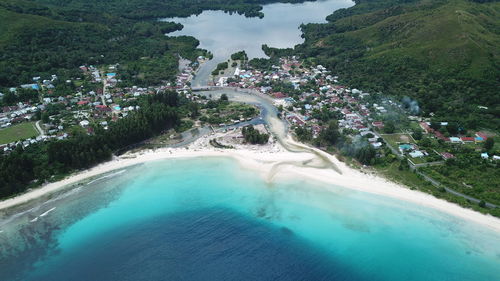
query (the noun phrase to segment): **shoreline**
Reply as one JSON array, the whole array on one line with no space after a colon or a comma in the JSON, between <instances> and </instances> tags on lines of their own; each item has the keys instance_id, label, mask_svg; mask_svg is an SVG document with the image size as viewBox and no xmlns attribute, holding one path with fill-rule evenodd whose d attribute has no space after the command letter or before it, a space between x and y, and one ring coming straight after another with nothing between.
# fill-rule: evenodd
<instances>
[{"instance_id":1,"label":"shoreline","mask_svg":"<svg viewBox=\"0 0 500 281\"><path fill-rule=\"evenodd\" d=\"M255 171L268 181L280 179L309 179L325 184L324 188L328 190L344 188L379 195L409 202L446 213L459 218L479 224L500 233L500 219L495 217L477 212L417 190L412 190L402 185L390 181L377 175L367 174L349 167L344 163L339 161L335 156L324 153L342 172L341 174L329 169L299 166L295 164L313 161L315 157L309 152L295 153L284 150L278 143L265 146L263 150L261 146L237 148L233 150L221 149L205 146L202 142L207 139L195 141L194 148L163 148L155 150L143 150L138 152L126 154L87 170L75 173L60 181L51 183L17 196L0 202L0 211L25 204L33 200L53 193L93 177L132 166L149 162L171 159L177 159L213 157L228 157L237 160L241 167Z\"/></svg>"}]
</instances>

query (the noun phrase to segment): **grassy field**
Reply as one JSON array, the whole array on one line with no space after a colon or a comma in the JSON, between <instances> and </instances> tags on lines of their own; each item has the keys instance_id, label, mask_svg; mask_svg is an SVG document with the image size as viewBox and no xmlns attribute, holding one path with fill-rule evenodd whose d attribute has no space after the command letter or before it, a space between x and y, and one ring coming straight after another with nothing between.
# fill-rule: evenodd
<instances>
[{"instance_id":1,"label":"grassy field","mask_svg":"<svg viewBox=\"0 0 500 281\"><path fill-rule=\"evenodd\" d=\"M25 122L5 129L1 129L0 132L0 144L4 144L16 141L33 137L38 136L38 132L35 128L35 123L33 122Z\"/></svg>"},{"instance_id":2,"label":"grassy field","mask_svg":"<svg viewBox=\"0 0 500 281\"><path fill-rule=\"evenodd\" d=\"M445 185L458 191L468 195L474 197L496 204L500 204L500 183L498 180L498 173L499 169L493 165L479 165L474 163L465 168L450 165L442 166L438 166L428 167L422 170L433 178L439 181Z\"/></svg>"},{"instance_id":3,"label":"grassy field","mask_svg":"<svg viewBox=\"0 0 500 281\"><path fill-rule=\"evenodd\" d=\"M384 134L382 135L381 135L385 141L386 141L392 146L396 149L398 149L399 142L400 143L414 143L413 139L410 135L406 134Z\"/></svg>"},{"instance_id":4,"label":"grassy field","mask_svg":"<svg viewBox=\"0 0 500 281\"><path fill-rule=\"evenodd\" d=\"M427 157L413 158L409 157L410 160L415 164L419 164L426 163L427 161Z\"/></svg>"}]
</instances>

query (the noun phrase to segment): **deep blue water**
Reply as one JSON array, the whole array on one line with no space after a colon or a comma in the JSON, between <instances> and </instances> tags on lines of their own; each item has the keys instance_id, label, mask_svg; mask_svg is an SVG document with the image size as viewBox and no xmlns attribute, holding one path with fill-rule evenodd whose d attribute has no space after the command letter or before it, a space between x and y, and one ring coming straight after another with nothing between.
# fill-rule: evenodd
<instances>
[{"instance_id":1,"label":"deep blue water","mask_svg":"<svg viewBox=\"0 0 500 281\"><path fill-rule=\"evenodd\" d=\"M112 234L102 236L92 242L93 247L78 250L59 263L57 268L51 268L30 280L189 280L363 280L345 266L328 259L321 249L316 249L298 237L290 229L274 227L241 215L230 210L215 208L175 214L170 216L156 218L149 221L115 229Z\"/></svg>"},{"instance_id":2,"label":"deep blue water","mask_svg":"<svg viewBox=\"0 0 500 281\"><path fill-rule=\"evenodd\" d=\"M32 209L8 221L9 214L0 214L0 280L284 280L497 280L500 275L500 235L483 227L431 209L379 196L303 180L292 180L267 183L254 172L241 168L235 160L224 158L201 158L161 161L128 168L122 173L98 180L33 204Z\"/></svg>"}]
</instances>

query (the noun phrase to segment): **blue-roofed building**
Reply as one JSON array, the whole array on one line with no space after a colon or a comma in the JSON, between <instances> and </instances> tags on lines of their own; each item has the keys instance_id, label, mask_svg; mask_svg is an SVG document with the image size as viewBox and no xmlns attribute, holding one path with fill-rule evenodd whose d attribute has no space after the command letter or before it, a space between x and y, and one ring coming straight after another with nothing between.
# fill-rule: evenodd
<instances>
[{"instance_id":1,"label":"blue-roofed building","mask_svg":"<svg viewBox=\"0 0 500 281\"><path fill-rule=\"evenodd\" d=\"M409 151L414 149L413 145L409 144L401 144L400 146L399 144L399 149L402 151Z\"/></svg>"},{"instance_id":2,"label":"blue-roofed building","mask_svg":"<svg viewBox=\"0 0 500 281\"><path fill-rule=\"evenodd\" d=\"M21 88L26 89L40 90L39 89L39 85L37 84L25 84L21 85Z\"/></svg>"},{"instance_id":3,"label":"blue-roofed building","mask_svg":"<svg viewBox=\"0 0 500 281\"><path fill-rule=\"evenodd\" d=\"M413 158L420 158L425 156L425 154L421 151L412 151L414 152L410 152L409 155Z\"/></svg>"}]
</instances>

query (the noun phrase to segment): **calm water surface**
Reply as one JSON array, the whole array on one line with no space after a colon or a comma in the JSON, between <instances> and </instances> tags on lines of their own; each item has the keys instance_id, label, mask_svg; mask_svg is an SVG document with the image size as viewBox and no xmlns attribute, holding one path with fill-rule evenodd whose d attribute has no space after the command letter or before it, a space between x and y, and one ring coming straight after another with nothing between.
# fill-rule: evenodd
<instances>
[{"instance_id":1,"label":"calm water surface","mask_svg":"<svg viewBox=\"0 0 500 281\"><path fill-rule=\"evenodd\" d=\"M168 34L169 36L186 35L193 36L199 40L201 48L209 50L214 54L214 58L203 66L198 75L199 79L195 79L193 85L198 86L203 85L211 72L217 64L227 59L235 52L245 50L250 58L266 57L261 48L263 44L279 48L287 48L303 42L299 26L303 23L317 23L326 22L325 18L336 10L354 5L351 0L326 0L296 4L275 4L265 5L263 10L264 18L248 18L235 14L231 14L220 11L205 11L199 15L186 18L169 18L164 20L178 22L184 25L183 30Z\"/></svg>"},{"instance_id":2,"label":"calm water surface","mask_svg":"<svg viewBox=\"0 0 500 281\"><path fill-rule=\"evenodd\" d=\"M240 168L236 161L225 158L208 158L160 161L130 168L122 174L96 181L59 200L54 200L1 226L0 241L0 280L496 280L500 273L500 236L487 229L442 213L403 202L337 187L329 187L329 192L323 184L301 181L285 181L268 184L253 172ZM39 215L55 207L53 211L43 217Z\"/></svg>"}]
</instances>

